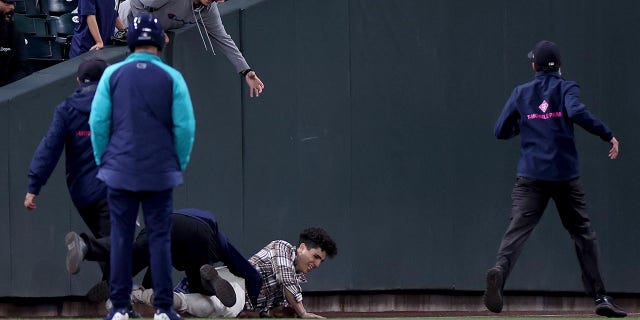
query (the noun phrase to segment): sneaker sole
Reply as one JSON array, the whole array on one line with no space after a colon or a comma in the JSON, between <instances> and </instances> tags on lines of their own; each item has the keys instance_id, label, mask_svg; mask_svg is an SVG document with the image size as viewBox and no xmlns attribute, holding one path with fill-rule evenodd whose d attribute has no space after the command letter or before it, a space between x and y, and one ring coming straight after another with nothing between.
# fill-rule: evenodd
<instances>
[{"instance_id":1,"label":"sneaker sole","mask_svg":"<svg viewBox=\"0 0 640 320\"><path fill-rule=\"evenodd\" d=\"M486 307L489 311L496 313L501 313L503 306L503 299L502 295L503 277L501 272L494 268L488 271L486 277L487 286L483 296L483 300Z\"/></svg>"},{"instance_id":2,"label":"sneaker sole","mask_svg":"<svg viewBox=\"0 0 640 320\"><path fill-rule=\"evenodd\" d=\"M69 274L77 274L80 268L80 264L82 260L82 253L80 247L80 238L78 234L72 231L66 234L65 238L65 242L67 249L66 264L66 268Z\"/></svg>"},{"instance_id":3,"label":"sneaker sole","mask_svg":"<svg viewBox=\"0 0 640 320\"><path fill-rule=\"evenodd\" d=\"M607 305L603 305L605 306L600 306L596 308L595 313L598 315L610 318L622 318L627 316L628 315L624 312L617 311L613 306Z\"/></svg>"},{"instance_id":4,"label":"sneaker sole","mask_svg":"<svg viewBox=\"0 0 640 320\"><path fill-rule=\"evenodd\" d=\"M229 282L219 276L218 273L212 265L203 265L200 270L201 276L203 280L211 281L212 282L216 297L217 297L224 306L228 307L232 307L236 302L236 294L233 288Z\"/></svg>"}]
</instances>

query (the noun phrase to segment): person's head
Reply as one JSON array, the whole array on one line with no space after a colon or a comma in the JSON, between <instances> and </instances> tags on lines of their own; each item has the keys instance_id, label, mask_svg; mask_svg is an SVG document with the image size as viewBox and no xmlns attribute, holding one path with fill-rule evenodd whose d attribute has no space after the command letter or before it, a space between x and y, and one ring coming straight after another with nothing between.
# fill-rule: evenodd
<instances>
[{"instance_id":1,"label":"person's head","mask_svg":"<svg viewBox=\"0 0 640 320\"><path fill-rule=\"evenodd\" d=\"M316 268L328 257L331 258L337 254L337 247L335 243L323 228L313 227L302 231L299 237L299 243L296 251L295 268L297 272L307 273Z\"/></svg>"},{"instance_id":2,"label":"person's head","mask_svg":"<svg viewBox=\"0 0 640 320\"><path fill-rule=\"evenodd\" d=\"M96 58L92 58L84 61L80 64L77 70L77 77L76 79L79 84L83 84L95 82L99 81L102 75L108 64L105 60Z\"/></svg>"},{"instance_id":3,"label":"person's head","mask_svg":"<svg viewBox=\"0 0 640 320\"><path fill-rule=\"evenodd\" d=\"M554 42L544 40L537 43L527 56L532 64L533 69L538 72L538 71L547 72L559 72L562 63L561 60L560 51L558 47Z\"/></svg>"},{"instance_id":4,"label":"person's head","mask_svg":"<svg viewBox=\"0 0 640 320\"><path fill-rule=\"evenodd\" d=\"M15 9L15 1L13 0L0 0L0 14L2 19L6 22L11 22L13 19L13 13Z\"/></svg>"},{"instance_id":5,"label":"person's head","mask_svg":"<svg viewBox=\"0 0 640 320\"><path fill-rule=\"evenodd\" d=\"M156 53L162 50L165 43L164 32L157 18L149 14L145 14L133 18L130 23L127 35L127 42L129 49L133 52L144 51L152 53Z\"/></svg>"}]
</instances>

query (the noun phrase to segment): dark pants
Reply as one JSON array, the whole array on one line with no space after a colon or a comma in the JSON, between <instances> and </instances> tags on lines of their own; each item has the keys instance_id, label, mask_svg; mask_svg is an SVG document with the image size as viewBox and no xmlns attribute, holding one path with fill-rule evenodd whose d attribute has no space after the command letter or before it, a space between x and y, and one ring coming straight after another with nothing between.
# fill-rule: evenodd
<instances>
[{"instance_id":1,"label":"dark pants","mask_svg":"<svg viewBox=\"0 0 640 320\"><path fill-rule=\"evenodd\" d=\"M171 247L172 257L172 264L174 268L180 271L184 271L188 281L190 292L195 293L199 293L210 296L216 293L203 287L200 275L200 267L206 264L212 264L221 260L216 255L216 241L210 227L204 222L199 219L178 214L172 214L173 227ZM145 275L142 285L147 288L151 286L153 273L148 270ZM139 240L136 241L136 245L146 246L146 229L141 231ZM153 267L150 268L152 272Z\"/></svg>"},{"instance_id":2,"label":"dark pants","mask_svg":"<svg viewBox=\"0 0 640 320\"><path fill-rule=\"evenodd\" d=\"M82 208L77 209L81 217L95 238L110 237L110 219L108 203L106 198L104 198L95 203ZM109 276L109 267L108 263L100 262L99 265L103 273L102 280L108 280Z\"/></svg>"},{"instance_id":3,"label":"dark pants","mask_svg":"<svg viewBox=\"0 0 640 320\"><path fill-rule=\"evenodd\" d=\"M588 295L605 294L605 289L599 270L598 253L596 235L586 211L586 202L583 187L578 178L568 181L559 182L536 180L518 177L512 192L512 204L511 221L504 235L498 252L496 265L503 269L505 280L510 273L522 251L525 242L529 237L542 216L549 200L553 198L563 226L570 234L574 242L577 255L582 272L582 278L585 289Z\"/></svg>"},{"instance_id":4,"label":"dark pants","mask_svg":"<svg viewBox=\"0 0 640 320\"><path fill-rule=\"evenodd\" d=\"M169 310L173 304L171 269L171 251L170 247L171 237L171 217L173 202L172 189L156 192L134 192L108 188L108 199L111 212L111 247L110 260L111 271L110 284L110 299L115 309L127 308L130 304L130 295L132 288L132 268L133 240L138 210L141 204L148 233L150 264L153 270L154 306L159 309Z\"/></svg>"},{"instance_id":5,"label":"dark pants","mask_svg":"<svg viewBox=\"0 0 640 320\"><path fill-rule=\"evenodd\" d=\"M206 295L215 294L203 286L199 270L202 265L223 261L232 273L246 279L248 287L255 282L257 289L253 290L257 295L262 280L254 268L250 265L245 257L228 242L226 236L217 230L213 230L209 225L197 218L175 213L171 215L172 225L171 240L172 264L175 269L185 272L191 293L200 293ZM142 229L133 244L133 251L132 274L136 275L149 265L149 243L146 229ZM109 261L111 241L109 237L97 239L81 234L88 248L85 260L103 262ZM151 271L147 270L142 285L146 288L152 288L152 283Z\"/></svg>"}]
</instances>

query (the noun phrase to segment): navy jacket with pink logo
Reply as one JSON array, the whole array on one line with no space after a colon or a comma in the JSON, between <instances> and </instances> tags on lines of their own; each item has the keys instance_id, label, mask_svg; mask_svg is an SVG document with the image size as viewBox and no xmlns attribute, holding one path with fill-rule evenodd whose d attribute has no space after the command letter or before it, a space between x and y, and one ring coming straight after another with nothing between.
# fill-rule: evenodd
<instances>
[{"instance_id":1,"label":"navy jacket with pink logo","mask_svg":"<svg viewBox=\"0 0 640 320\"><path fill-rule=\"evenodd\" d=\"M533 80L515 88L507 102L495 126L494 134L499 139L509 139L519 134L521 138L521 153L517 168L517 175L523 177L534 179L552 181L564 181L579 177L579 161L575 141L573 124L577 124L589 132L608 142L612 139L613 133L604 123L593 116L580 101L580 88L575 82L563 80L557 72L548 73L537 72Z\"/></svg>"},{"instance_id":2,"label":"navy jacket with pink logo","mask_svg":"<svg viewBox=\"0 0 640 320\"><path fill-rule=\"evenodd\" d=\"M106 187L104 183L96 178L98 169L94 159L91 141L91 133L88 121L92 103L96 90L97 82L84 83L70 96L63 102L56 107L52 122L46 134L41 141L34 154L29 171L29 192L38 195L42 186L46 183L55 168L64 148L66 161L66 181L74 205L78 208L82 208L106 198Z\"/></svg>"}]
</instances>

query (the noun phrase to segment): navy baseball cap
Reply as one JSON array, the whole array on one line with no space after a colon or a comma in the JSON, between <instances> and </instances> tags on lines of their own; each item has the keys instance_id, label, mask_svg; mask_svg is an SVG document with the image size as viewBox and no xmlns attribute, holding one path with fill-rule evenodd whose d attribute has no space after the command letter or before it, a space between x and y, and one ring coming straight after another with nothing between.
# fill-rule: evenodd
<instances>
[{"instance_id":1,"label":"navy baseball cap","mask_svg":"<svg viewBox=\"0 0 640 320\"><path fill-rule=\"evenodd\" d=\"M105 60L93 58L82 62L79 66L77 72L77 76L81 83L85 83L98 81L101 77L108 64Z\"/></svg>"},{"instance_id":2,"label":"navy baseball cap","mask_svg":"<svg viewBox=\"0 0 640 320\"><path fill-rule=\"evenodd\" d=\"M529 60L544 70L558 69L561 65L561 60L560 51L558 47L554 42L544 40L537 43L533 49L529 52L527 56Z\"/></svg>"}]
</instances>

